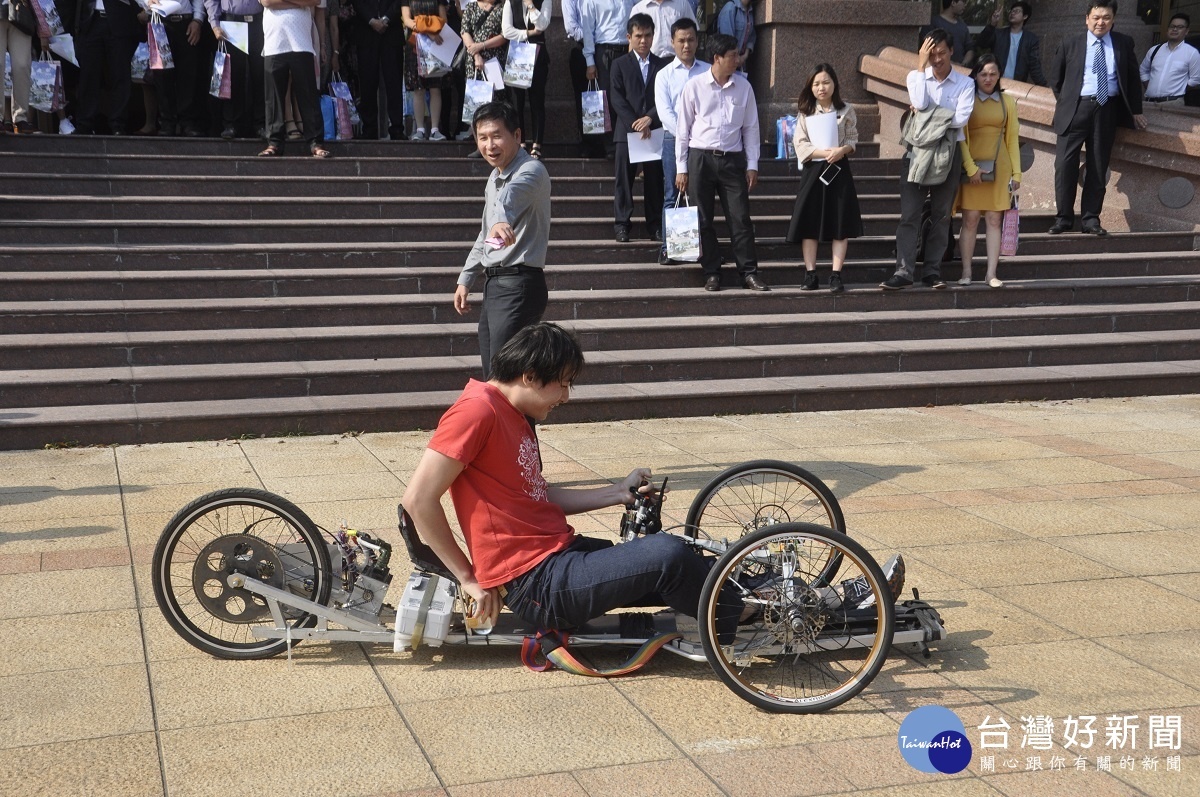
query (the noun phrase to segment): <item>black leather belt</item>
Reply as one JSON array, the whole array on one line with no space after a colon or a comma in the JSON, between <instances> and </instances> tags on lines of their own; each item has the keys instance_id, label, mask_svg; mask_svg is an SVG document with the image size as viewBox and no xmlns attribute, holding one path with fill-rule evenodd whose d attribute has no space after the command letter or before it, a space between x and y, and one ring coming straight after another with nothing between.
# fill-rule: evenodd
<instances>
[{"instance_id":1,"label":"black leather belt","mask_svg":"<svg viewBox=\"0 0 1200 797\"><path fill-rule=\"evenodd\" d=\"M251 23L260 17L257 15L228 15L222 14L222 20Z\"/></svg>"},{"instance_id":2,"label":"black leather belt","mask_svg":"<svg viewBox=\"0 0 1200 797\"><path fill-rule=\"evenodd\" d=\"M1177 96L1157 97L1148 97L1144 98L1144 101L1154 103L1168 102L1183 99L1185 95L1175 95Z\"/></svg>"},{"instance_id":3,"label":"black leather belt","mask_svg":"<svg viewBox=\"0 0 1200 797\"><path fill-rule=\"evenodd\" d=\"M192 17L182 14L176 14L164 17L164 20L168 22L177 22L190 21Z\"/></svg>"},{"instance_id":4,"label":"black leather belt","mask_svg":"<svg viewBox=\"0 0 1200 797\"><path fill-rule=\"evenodd\" d=\"M529 267L523 264L508 266L486 267L484 270L485 275L488 279L495 277L516 275L542 270L533 267Z\"/></svg>"},{"instance_id":5,"label":"black leather belt","mask_svg":"<svg viewBox=\"0 0 1200 797\"><path fill-rule=\"evenodd\" d=\"M745 154L743 150L733 151L718 150L695 148L689 148L689 150L714 155L718 157L726 157Z\"/></svg>"},{"instance_id":6,"label":"black leather belt","mask_svg":"<svg viewBox=\"0 0 1200 797\"><path fill-rule=\"evenodd\" d=\"M596 49L605 48L616 48L625 51L629 49L628 43L598 43L595 45Z\"/></svg>"}]
</instances>

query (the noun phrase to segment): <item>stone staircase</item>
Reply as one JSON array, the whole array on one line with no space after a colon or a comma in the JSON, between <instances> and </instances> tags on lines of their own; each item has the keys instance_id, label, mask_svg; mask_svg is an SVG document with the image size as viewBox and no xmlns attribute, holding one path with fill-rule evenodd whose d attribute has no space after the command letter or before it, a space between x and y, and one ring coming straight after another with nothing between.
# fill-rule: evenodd
<instances>
[{"instance_id":1,"label":"stone staircase","mask_svg":"<svg viewBox=\"0 0 1200 797\"><path fill-rule=\"evenodd\" d=\"M467 144L339 143L334 161L256 159L253 142L9 136L0 139L0 449L28 448L64 442L123 443L260 435L430 428L478 366L475 322L455 315L450 300L461 263L478 228L485 164L466 158ZM1116 233L1107 240L1046 234L1047 215L1025 215L1020 253L1001 264L1007 287L883 293L875 286L890 273L897 204L896 165L867 144L854 164L868 234L851 245L844 295L799 292L798 247L782 243L796 184L791 164L765 160L753 204L763 270L774 291L704 293L698 266L657 266L655 243L612 241L611 163L550 156L555 216L547 273L551 294L547 317L572 326L584 343L590 364L569 403L555 412L555 420L572 421L739 412L773 412L1093 396L1196 392L1200 387L1200 258L1194 233Z\"/></svg>"}]
</instances>

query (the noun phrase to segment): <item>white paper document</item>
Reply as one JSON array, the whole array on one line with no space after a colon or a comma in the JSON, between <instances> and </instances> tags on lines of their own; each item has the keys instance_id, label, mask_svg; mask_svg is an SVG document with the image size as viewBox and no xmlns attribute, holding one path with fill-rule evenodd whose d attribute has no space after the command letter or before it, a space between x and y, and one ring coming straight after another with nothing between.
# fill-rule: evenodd
<instances>
[{"instance_id":1,"label":"white paper document","mask_svg":"<svg viewBox=\"0 0 1200 797\"><path fill-rule=\"evenodd\" d=\"M815 149L832 149L838 146L837 112L831 112L804 117L809 139Z\"/></svg>"},{"instance_id":2,"label":"white paper document","mask_svg":"<svg viewBox=\"0 0 1200 797\"><path fill-rule=\"evenodd\" d=\"M249 23L222 20L219 25L226 35L228 43L247 54L249 54L249 40L248 29Z\"/></svg>"},{"instance_id":3,"label":"white paper document","mask_svg":"<svg viewBox=\"0 0 1200 797\"><path fill-rule=\"evenodd\" d=\"M433 39L425 34L418 34L422 50L433 55L444 64L449 66L453 63L454 57L462 41L460 37L448 26L444 26L440 32L442 39L441 44L436 43Z\"/></svg>"},{"instance_id":4,"label":"white paper document","mask_svg":"<svg viewBox=\"0 0 1200 797\"><path fill-rule=\"evenodd\" d=\"M661 160L665 132L663 128L651 130L649 138L643 138L640 133L631 131L628 137L629 163L638 163Z\"/></svg>"}]
</instances>

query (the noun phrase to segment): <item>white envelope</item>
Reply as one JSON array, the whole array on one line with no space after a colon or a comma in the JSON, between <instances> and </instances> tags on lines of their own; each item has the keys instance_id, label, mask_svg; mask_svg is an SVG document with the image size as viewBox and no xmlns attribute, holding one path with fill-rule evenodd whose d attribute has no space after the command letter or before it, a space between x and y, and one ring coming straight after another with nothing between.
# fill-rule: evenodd
<instances>
[{"instance_id":1,"label":"white envelope","mask_svg":"<svg viewBox=\"0 0 1200 797\"><path fill-rule=\"evenodd\" d=\"M452 64L456 53L462 40L449 26L444 26L440 32L442 43L438 44L431 38L425 34L417 34L422 50L433 55L444 64L448 66Z\"/></svg>"},{"instance_id":2,"label":"white envelope","mask_svg":"<svg viewBox=\"0 0 1200 797\"><path fill-rule=\"evenodd\" d=\"M630 131L628 136L629 163L637 163L661 160L665 132L663 128L651 130L649 138L642 138L641 133Z\"/></svg>"},{"instance_id":3,"label":"white envelope","mask_svg":"<svg viewBox=\"0 0 1200 797\"><path fill-rule=\"evenodd\" d=\"M219 24L225 34L229 44L233 46L249 55L249 41L248 28L249 22L223 21Z\"/></svg>"},{"instance_id":4,"label":"white envelope","mask_svg":"<svg viewBox=\"0 0 1200 797\"><path fill-rule=\"evenodd\" d=\"M496 89L503 90L505 87L502 68L498 59L491 59L484 62L484 75L486 80Z\"/></svg>"},{"instance_id":5,"label":"white envelope","mask_svg":"<svg viewBox=\"0 0 1200 797\"><path fill-rule=\"evenodd\" d=\"M804 117L809 139L815 149L832 149L838 147L837 112L817 114Z\"/></svg>"}]
</instances>

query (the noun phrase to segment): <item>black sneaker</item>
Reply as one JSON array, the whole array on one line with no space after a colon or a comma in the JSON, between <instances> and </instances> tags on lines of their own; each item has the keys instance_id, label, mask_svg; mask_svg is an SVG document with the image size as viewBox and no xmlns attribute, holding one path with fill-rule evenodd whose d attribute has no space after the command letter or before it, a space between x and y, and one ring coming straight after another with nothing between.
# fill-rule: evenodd
<instances>
[{"instance_id":1,"label":"black sneaker","mask_svg":"<svg viewBox=\"0 0 1200 797\"><path fill-rule=\"evenodd\" d=\"M865 576L861 576L846 580L838 584L842 599L842 605L854 609L862 609L872 607L875 603L875 596L869 585ZM884 565L882 569L887 582L893 601L898 601L904 587L906 568L902 555L896 553Z\"/></svg>"},{"instance_id":2,"label":"black sneaker","mask_svg":"<svg viewBox=\"0 0 1200 797\"><path fill-rule=\"evenodd\" d=\"M912 286L913 282L912 280L898 275L894 275L885 281L880 283L880 287L887 291L893 291L903 289Z\"/></svg>"},{"instance_id":3,"label":"black sneaker","mask_svg":"<svg viewBox=\"0 0 1200 797\"><path fill-rule=\"evenodd\" d=\"M835 294L843 292L845 291L840 273L836 272L830 275L829 284L829 289L831 294Z\"/></svg>"},{"instance_id":4,"label":"black sneaker","mask_svg":"<svg viewBox=\"0 0 1200 797\"><path fill-rule=\"evenodd\" d=\"M819 289L819 278L816 271L807 271L800 290L805 291L811 291Z\"/></svg>"},{"instance_id":5,"label":"black sneaker","mask_svg":"<svg viewBox=\"0 0 1200 797\"><path fill-rule=\"evenodd\" d=\"M940 277L932 275L928 275L922 278L922 283L927 287L937 290L945 289L947 285Z\"/></svg>"}]
</instances>

